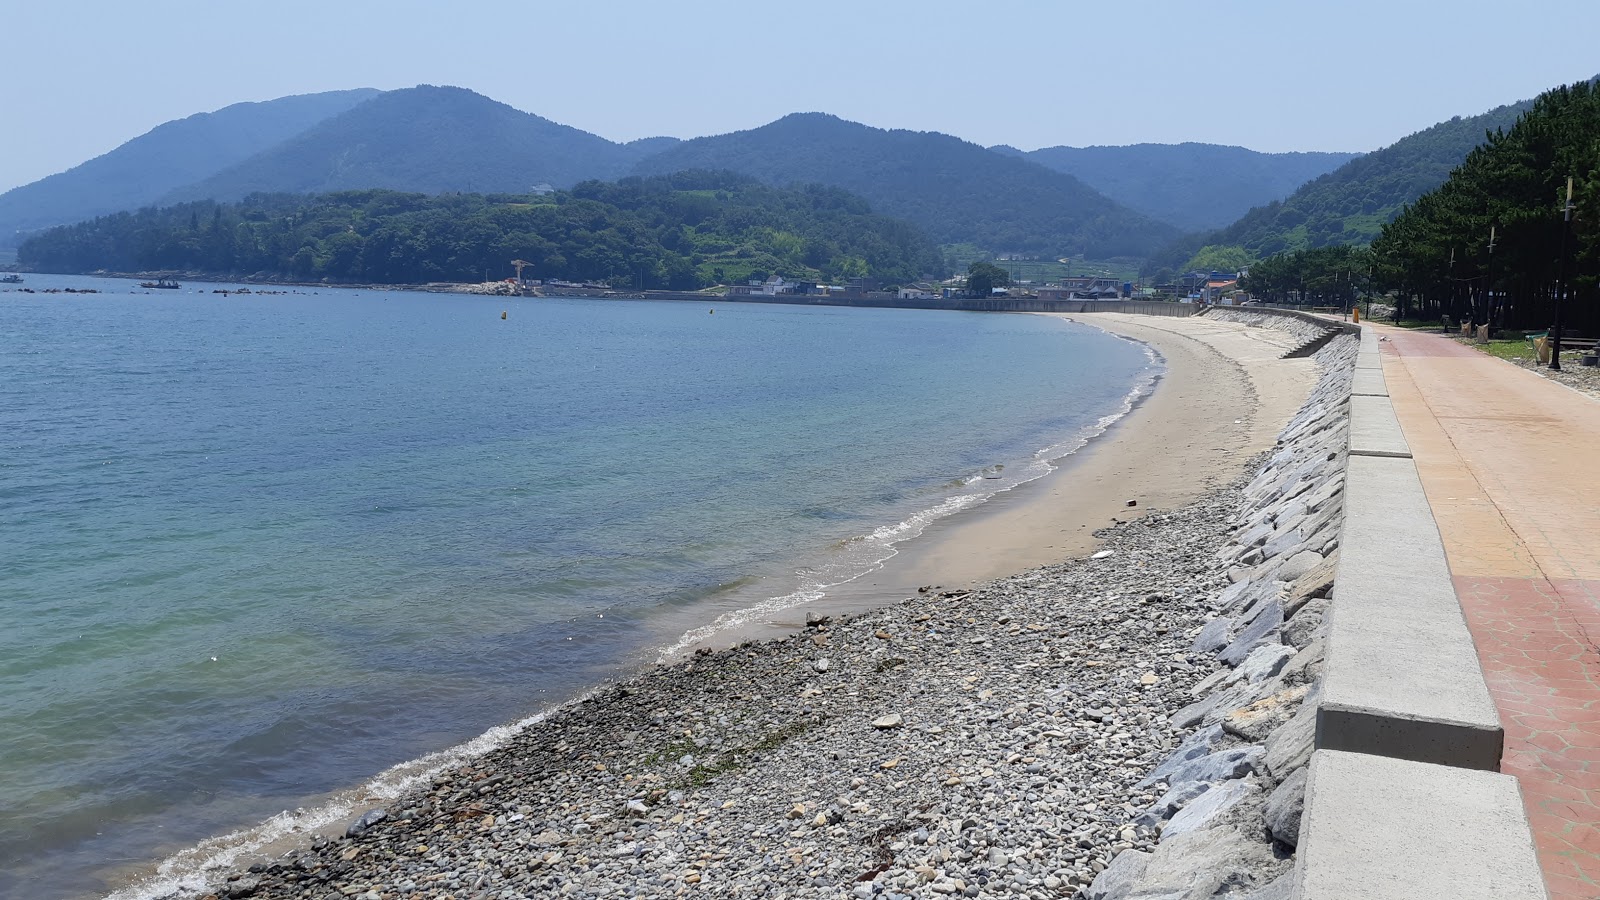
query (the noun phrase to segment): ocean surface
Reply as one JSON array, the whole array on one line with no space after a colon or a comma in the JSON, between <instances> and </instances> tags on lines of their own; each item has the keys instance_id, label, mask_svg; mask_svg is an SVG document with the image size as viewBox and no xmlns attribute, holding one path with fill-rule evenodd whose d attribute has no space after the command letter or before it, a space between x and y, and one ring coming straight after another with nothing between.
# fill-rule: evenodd
<instances>
[{"instance_id":1,"label":"ocean surface","mask_svg":"<svg viewBox=\"0 0 1600 900\"><path fill-rule=\"evenodd\" d=\"M873 568L935 521L1037 477L1121 415L1158 370L1142 347L1060 319L1035 316L708 303L503 298L337 289L226 297L210 284L147 292L127 281L30 275L23 288L98 287L98 294L0 292L0 897L144 896L195 866L293 826L343 820L362 797L381 796L451 756L433 756L656 660L685 639L684 622L716 628L769 619ZM126 887L156 859L297 808L166 863L155 885Z\"/></svg>"}]
</instances>

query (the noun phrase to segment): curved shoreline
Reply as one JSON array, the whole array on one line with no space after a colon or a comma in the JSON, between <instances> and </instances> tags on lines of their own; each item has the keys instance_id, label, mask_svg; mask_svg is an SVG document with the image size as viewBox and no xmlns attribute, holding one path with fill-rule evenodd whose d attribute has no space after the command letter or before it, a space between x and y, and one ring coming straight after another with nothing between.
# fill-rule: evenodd
<instances>
[{"instance_id":1,"label":"curved shoreline","mask_svg":"<svg viewBox=\"0 0 1600 900\"><path fill-rule=\"evenodd\" d=\"M1159 329L1130 316L1096 315L1083 322L1162 349L1170 367L1155 389L1102 435L1047 475L991 497L989 502L938 521L915 544L859 589L793 610L824 614L892 605L928 583L971 584L1084 555L1100 545L1099 528L1129 517L1123 501L1132 498L1122 480L1136 477L1143 484L1136 515L1175 508L1207 495L1242 471L1259 433L1274 434L1283 421L1260 412L1249 369L1223 355L1223 350L1184 333L1186 319ZM405 784L419 785L447 767L466 764L509 743L521 742L529 727L561 729L563 721L579 717L590 698L583 698L498 730L438 756L440 765L423 767ZM1206 448L1217 453L1174 464L1171 454L1185 438L1187 450L1211 437L1226 438L1228 443ZM803 621L773 621L762 626L770 634L739 634L739 639L793 634L803 628ZM259 848L276 853L308 838L317 828L287 829L282 841ZM179 886L168 880L164 889L148 881L115 897L159 897ZM376 798L368 784L348 793L352 799ZM232 853L215 861L224 866L240 862ZM645 673L624 684L638 684L656 673ZM1237 325L1213 331L1244 331ZM325 832L337 824L317 822Z\"/></svg>"}]
</instances>

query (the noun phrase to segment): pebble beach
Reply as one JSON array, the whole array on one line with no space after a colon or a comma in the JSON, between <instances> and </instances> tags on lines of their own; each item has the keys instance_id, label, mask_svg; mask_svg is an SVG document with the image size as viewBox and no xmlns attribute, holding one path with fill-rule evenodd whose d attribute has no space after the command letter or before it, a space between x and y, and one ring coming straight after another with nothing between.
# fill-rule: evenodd
<instances>
[{"instance_id":1,"label":"pebble beach","mask_svg":"<svg viewBox=\"0 0 1600 900\"><path fill-rule=\"evenodd\" d=\"M858 613L814 609L794 634L694 652L557 709L488 753L445 771L397 800L373 806L347 827L174 896L290 898L751 897L1141 897L1169 847L1207 841L1203 866L1191 855L1171 860L1196 871L1187 888L1158 895L1272 897L1292 865L1293 834L1275 834L1267 805L1299 767L1268 766L1269 746L1314 689L1322 649L1314 638L1326 605L1328 560L1337 551L1340 417L1354 347L1336 343L1318 355L1294 412L1239 410L1255 434L1276 435L1268 452L1234 459L1231 480L1202 482L1172 508L1136 508L1094 532L1095 552L971 586L924 585L891 603ZM1290 347L1316 328L1270 321Z\"/></svg>"}]
</instances>

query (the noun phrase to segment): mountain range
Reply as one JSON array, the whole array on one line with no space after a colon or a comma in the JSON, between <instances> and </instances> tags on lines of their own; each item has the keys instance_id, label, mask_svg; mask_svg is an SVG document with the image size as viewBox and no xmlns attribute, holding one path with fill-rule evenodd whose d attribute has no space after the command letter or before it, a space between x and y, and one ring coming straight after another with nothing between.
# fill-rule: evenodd
<instances>
[{"instance_id":1,"label":"mountain range","mask_svg":"<svg viewBox=\"0 0 1600 900\"><path fill-rule=\"evenodd\" d=\"M382 94L374 89L354 89L238 104L166 123L76 167L0 194L0 246L15 246L15 233L64 224L152 204L168 193L241 161Z\"/></svg>"},{"instance_id":2,"label":"mountain range","mask_svg":"<svg viewBox=\"0 0 1600 900\"><path fill-rule=\"evenodd\" d=\"M1242 247L1251 257L1262 258L1283 251L1335 245L1369 243L1408 204L1444 183L1451 173L1490 132L1511 128L1534 101L1527 100L1468 117L1458 116L1410 135L1388 146L1350 161L1329 173L1304 184L1286 198L1257 207L1223 229L1188 236L1155 256L1156 264L1177 267L1204 246Z\"/></svg>"},{"instance_id":3,"label":"mountain range","mask_svg":"<svg viewBox=\"0 0 1600 900\"><path fill-rule=\"evenodd\" d=\"M237 105L167 123L73 169L0 194L0 247L18 244L21 233L133 208L201 199L236 200L256 192L299 193L378 188L434 194L448 192L515 193L692 169L735 171L778 186L815 183L847 190L868 200L876 211L911 222L941 243L970 245L982 251L1160 258L1175 266L1203 244L1239 245L1257 256L1286 248L1369 239L1401 206L1440 183L1489 128L1509 126L1524 104L1432 127L1373 154L1323 153L1264 154L1237 147L1197 144L1040 149L988 148L936 132L879 129L820 113L794 114L754 129L684 141L664 136L622 144L521 111L465 89L424 85L396 91L352 90Z\"/></svg>"},{"instance_id":4,"label":"mountain range","mask_svg":"<svg viewBox=\"0 0 1600 900\"><path fill-rule=\"evenodd\" d=\"M201 199L232 201L257 192L317 193L378 187L432 194L446 192L526 192L540 183L564 188L589 179L613 180L626 173L642 157L677 142L672 138L646 139L625 145L533 115L462 88L426 86L387 92L315 124L296 135L204 178L166 193L156 201L162 205Z\"/></svg>"},{"instance_id":5,"label":"mountain range","mask_svg":"<svg viewBox=\"0 0 1600 900\"><path fill-rule=\"evenodd\" d=\"M1135 210L1186 231L1214 230L1233 222L1254 207L1283 199L1303 184L1335 169L1361 154L1333 152L1264 153L1240 147L1196 143L1077 147L1057 146L1024 152L1002 144L990 149L1019 156L1080 179L1089 186Z\"/></svg>"},{"instance_id":6,"label":"mountain range","mask_svg":"<svg viewBox=\"0 0 1600 900\"><path fill-rule=\"evenodd\" d=\"M1085 254L1096 257L1141 256L1180 233L1175 227L1127 209L1073 177L939 133L879 129L820 113L792 114L756 129L686 141L643 160L633 170L635 174L656 175L687 169L730 170L774 184L818 183L843 188L868 200L877 211L913 222L943 244L968 243L991 250Z\"/></svg>"}]
</instances>

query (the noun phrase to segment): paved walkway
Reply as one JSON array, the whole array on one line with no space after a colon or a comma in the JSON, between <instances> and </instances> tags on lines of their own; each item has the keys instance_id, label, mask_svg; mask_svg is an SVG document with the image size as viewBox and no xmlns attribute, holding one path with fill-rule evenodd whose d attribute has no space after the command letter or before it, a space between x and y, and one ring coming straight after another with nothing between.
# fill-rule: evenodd
<instances>
[{"instance_id":1,"label":"paved walkway","mask_svg":"<svg viewBox=\"0 0 1600 900\"><path fill-rule=\"evenodd\" d=\"M1519 778L1550 894L1556 900L1600 899L1600 402L1439 335L1376 326L1388 388L1442 536L1457 591L1507 734L1502 770Z\"/></svg>"}]
</instances>

